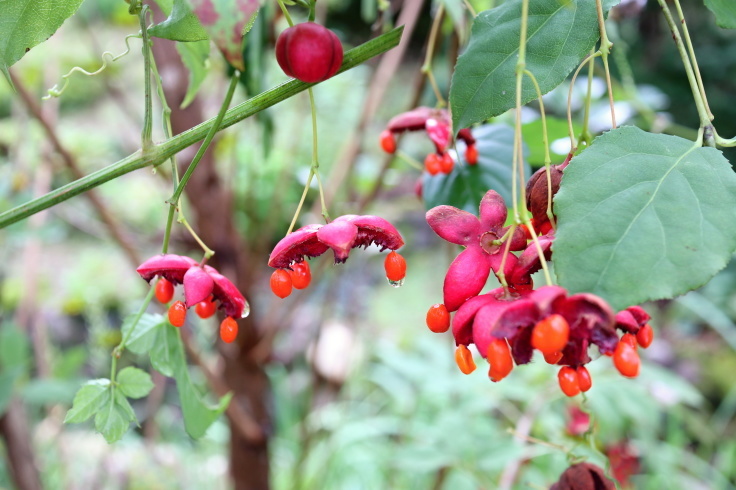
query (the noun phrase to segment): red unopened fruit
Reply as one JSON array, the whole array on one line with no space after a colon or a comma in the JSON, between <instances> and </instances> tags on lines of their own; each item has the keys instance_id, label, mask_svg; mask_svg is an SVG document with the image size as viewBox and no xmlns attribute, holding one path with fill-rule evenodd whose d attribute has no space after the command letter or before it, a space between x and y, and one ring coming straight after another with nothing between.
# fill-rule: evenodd
<instances>
[{"instance_id":1,"label":"red unopened fruit","mask_svg":"<svg viewBox=\"0 0 736 490\"><path fill-rule=\"evenodd\" d=\"M318 24L311 22L298 24L283 31L278 37L275 48L277 61L282 69L287 75L307 83L315 83L328 79L337 72L343 62L343 49L337 36L330 30Z\"/></svg>"},{"instance_id":2,"label":"red unopened fruit","mask_svg":"<svg viewBox=\"0 0 736 490\"><path fill-rule=\"evenodd\" d=\"M450 315L444 304L436 304L431 306L426 315L426 324L432 332L439 333L444 333L450 328Z\"/></svg>"},{"instance_id":3,"label":"red unopened fruit","mask_svg":"<svg viewBox=\"0 0 736 490\"><path fill-rule=\"evenodd\" d=\"M448 174L452 172L454 165L454 161L451 155L446 152L440 158L440 169L442 173Z\"/></svg>"},{"instance_id":4,"label":"red unopened fruit","mask_svg":"<svg viewBox=\"0 0 736 490\"><path fill-rule=\"evenodd\" d=\"M291 265L292 269L289 273L291 277L293 287L297 289L304 289L309 286L311 279L311 272L309 264L305 261Z\"/></svg>"},{"instance_id":5,"label":"red unopened fruit","mask_svg":"<svg viewBox=\"0 0 736 490\"><path fill-rule=\"evenodd\" d=\"M493 339L488 346L487 354L487 358L490 364L489 376L493 382L497 382L506 377L513 370L513 361L509 347L506 339Z\"/></svg>"},{"instance_id":6,"label":"red unopened fruit","mask_svg":"<svg viewBox=\"0 0 736 490\"><path fill-rule=\"evenodd\" d=\"M561 351L567 344L569 337L569 325L565 318L558 314L552 314L536 324L532 332L531 344L535 348L546 354L550 354Z\"/></svg>"},{"instance_id":7,"label":"red unopened fruit","mask_svg":"<svg viewBox=\"0 0 736 490\"><path fill-rule=\"evenodd\" d=\"M168 311L168 317L169 321L173 326L178 327L183 326L185 322L187 309L185 304L181 301L175 301L171 306Z\"/></svg>"},{"instance_id":8,"label":"red unopened fruit","mask_svg":"<svg viewBox=\"0 0 736 490\"><path fill-rule=\"evenodd\" d=\"M158 301L164 304L168 303L173 298L174 292L174 287L173 283L162 277L161 277L156 284L155 289L155 295Z\"/></svg>"},{"instance_id":9,"label":"red unopened fruit","mask_svg":"<svg viewBox=\"0 0 736 490\"><path fill-rule=\"evenodd\" d=\"M386 257L384 264L386 276L390 282L401 282L405 277L407 268L405 259L401 255L394 251L391 251Z\"/></svg>"},{"instance_id":10,"label":"red unopened fruit","mask_svg":"<svg viewBox=\"0 0 736 490\"><path fill-rule=\"evenodd\" d=\"M614 351L613 358L614 365L623 376L630 377L635 377L639 374L640 360L636 349L629 344L621 340Z\"/></svg>"},{"instance_id":11,"label":"red unopened fruit","mask_svg":"<svg viewBox=\"0 0 736 490\"><path fill-rule=\"evenodd\" d=\"M221 322L220 329L220 337L224 343L231 343L236 339L238 332L238 325L235 319L231 317L227 317Z\"/></svg>"},{"instance_id":12,"label":"red unopened fruit","mask_svg":"<svg viewBox=\"0 0 736 490\"><path fill-rule=\"evenodd\" d=\"M290 274L286 270L278 269L272 273L270 280L270 285L271 289L275 295L281 298L285 298L291 294L293 285L292 284L292 280Z\"/></svg>"},{"instance_id":13,"label":"red unopened fruit","mask_svg":"<svg viewBox=\"0 0 736 490\"><path fill-rule=\"evenodd\" d=\"M395 153L397 147L395 139L393 133L389 130L384 130L380 136L380 143L382 148L384 152L391 154Z\"/></svg>"},{"instance_id":14,"label":"red unopened fruit","mask_svg":"<svg viewBox=\"0 0 736 490\"><path fill-rule=\"evenodd\" d=\"M476 368L475 362L474 362L472 354L466 346L461 344L456 348L455 355L455 360L457 365L463 374L469 374L473 372Z\"/></svg>"},{"instance_id":15,"label":"red unopened fruit","mask_svg":"<svg viewBox=\"0 0 736 490\"><path fill-rule=\"evenodd\" d=\"M478 152L477 147L473 144L467 146L465 157L466 160L469 165L474 165L478 163Z\"/></svg>"},{"instance_id":16,"label":"red unopened fruit","mask_svg":"<svg viewBox=\"0 0 736 490\"><path fill-rule=\"evenodd\" d=\"M207 299L198 303L195 307L195 312L200 318L205 319L210 317L214 315L216 310L216 305L211 296L210 298Z\"/></svg>"},{"instance_id":17,"label":"red unopened fruit","mask_svg":"<svg viewBox=\"0 0 736 490\"><path fill-rule=\"evenodd\" d=\"M578 395L580 391L577 372L571 366L563 366L558 373L558 380L561 390L566 396L571 397Z\"/></svg>"},{"instance_id":18,"label":"red unopened fruit","mask_svg":"<svg viewBox=\"0 0 736 490\"><path fill-rule=\"evenodd\" d=\"M425 170L431 175L436 175L442 171L442 167L441 156L434 153L427 155L424 162Z\"/></svg>"},{"instance_id":19,"label":"red unopened fruit","mask_svg":"<svg viewBox=\"0 0 736 490\"><path fill-rule=\"evenodd\" d=\"M592 386L592 379L589 372L585 366L578 366L576 370L577 377L579 389L583 392L587 392Z\"/></svg>"},{"instance_id":20,"label":"red unopened fruit","mask_svg":"<svg viewBox=\"0 0 736 490\"><path fill-rule=\"evenodd\" d=\"M562 359L563 355L564 354L561 351L550 353L544 353L544 358L547 363L552 365L556 364Z\"/></svg>"},{"instance_id":21,"label":"red unopened fruit","mask_svg":"<svg viewBox=\"0 0 736 490\"><path fill-rule=\"evenodd\" d=\"M648 324L646 324L640 328L636 335L637 342L641 347L645 349L649 347L653 341L654 333L652 327Z\"/></svg>"},{"instance_id":22,"label":"red unopened fruit","mask_svg":"<svg viewBox=\"0 0 736 490\"><path fill-rule=\"evenodd\" d=\"M635 335L629 333L625 333L621 338L621 342L627 343L629 345L635 349L638 347L637 339Z\"/></svg>"}]
</instances>

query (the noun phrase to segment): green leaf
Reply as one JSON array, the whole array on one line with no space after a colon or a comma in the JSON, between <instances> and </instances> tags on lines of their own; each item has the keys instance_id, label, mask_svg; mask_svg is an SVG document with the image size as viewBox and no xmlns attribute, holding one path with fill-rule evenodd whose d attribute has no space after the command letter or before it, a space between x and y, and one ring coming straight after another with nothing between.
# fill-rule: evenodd
<instances>
[{"instance_id":1,"label":"green leaf","mask_svg":"<svg viewBox=\"0 0 736 490\"><path fill-rule=\"evenodd\" d=\"M189 43L177 43L176 47L179 53L183 63L189 72L189 81L185 97L181 104L180 108L186 108L195 98L202 84L208 73L210 46L209 40Z\"/></svg>"},{"instance_id":2,"label":"green leaf","mask_svg":"<svg viewBox=\"0 0 736 490\"><path fill-rule=\"evenodd\" d=\"M450 205L477 214L480 201L490 188L497 191L511 207L511 186L514 130L505 124L489 124L472 129L479 155L477 164L472 166L464 162L456 164L450 174L440 174L432 176L425 172L423 176L422 196L427 209L444 204ZM525 164L525 174L530 176L530 168ZM462 156L465 152L460 150Z\"/></svg>"},{"instance_id":3,"label":"green leaf","mask_svg":"<svg viewBox=\"0 0 736 490\"><path fill-rule=\"evenodd\" d=\"M725 267L736 247L736 229L733 225L736 207L736 178L729 163L718 150L694 146L692 142L675 136L647 133L635 127L622 127L599 136L590 147L572 160L564 172L560 190L553 201L559 224L553 249L555 268L560 284L572 292L589 292L602 296L617 310L649 300L671 298L703 285L719 270Z\"/></svg>"},{"instance_id":4,"label":"green leaf","mask_svg":"<svg viewBox=\"0 0 736 490\"><path fill-rule=\"evenodd\" d=\"M126 367L118 373L117 380L119 389L125 396L136 399L141 398L149 394L154 385L149 374L142 370L134 367Z\"/></svg>"},{"instance_id":5,"label":"green leaf","mask_svg":"<svg viewBox=\"0 0 736 490\"><path fill-rule=\"evenodd\" d=\"M153 346L159 330L168 323L161 314L145 314L142 315L135 328L128 338L125 347L131 351L138 354L143 354L149 352ZM123 337L127 336L132 327L137 314L133 314L126 317L121 328Z\"/></svg>"},{"instance_id":6,"label":"green leaf","mask_svg":"<svg viewBox=\"0 0 736 490\"><path fill-rule=\"evenodd\" d=\"M126 397L124 393L120 390L114 390L114 399L116 404L121 411L127 416L128 422L135 422L137 425L137 418L133 409Z\"/></svg>"},{"instance_id":7,"label":"green leaf","mask_svg":"<svg viewBox=\"0 0 736 490\"><path fill-rule=\"evenodd\" d=\"M230 64L241 72L245 70L242 53L242 45L243 37L250 29L258 14L259 0L187 0L193 12L199 19L204 28Z\"/></svg>"},{"instance_id":8,"label":"green leaf","mask_svg":"<svg viewBox=\"0 0 736 490\"><path fill-rule=\"evenodd\" d=\"M8 0L0 2L0 69L10 81L8 68L20 59L30 49L51 37L67 18L74 14L81 4L83 0L45 0L41 3L37 0Z\"/></svg>"},{"instance_id":9,"label":"green leaf","mask_svg":"<svg viewBox=\"0 0 736 490\"><path fill-rule=\"evenodd\" d=\"M210 406L204 402L191 380L186 361L183 345L178 332L175 327L171 327L174 331L175 340L172 344L171 352L175 378L180 398L186 431L193 438L201 438L209 427L226 409L232 396L230 393L221 398L216 406Z\"/></svg>"},{"instance_id":10,"label":"green leaf","mask_svg":"<svg viewBox=\"0 0 736 490\"><path fill-rule=\"evenodd\" d=\"M177 350L177 346L180 342L177 329L169 324L164 324L158 330L153 346L150 351L150 359L153 367L162 374L169 377L173 377L175 373Z\"/></svg>"},{"instance_id":11,"label":"green leaf","mask_svg":"<svg viewBox=\"0 0 736 490\"><path fill-rule=\"evenodd\" d=\"M736 3L732 0L705 0L706 7L712 11L716 18L716 22L721 28L736 29Z\"/></svg>"},{"instance_id":12,"label":"green leaf","mask_svg":"<svg viewBox=\"0 0 736 490\"><path fill-rule=\"evenodd\" d=\"M529 123L522 125L522 137L529 150L529 154L525 160L533 167L543 167L545 154L544 149L542 124L541 117ZM548 136L550 144L559 139L569 138L567 121L563 119L552 117L546 117ZM555 153L551 147L550 150L551 164L561 163L567 155L567 153ZM576 135L580 134L582 128L579 124L574 124L574 131Z\"/></svg>"},{"instance_id":13,"label":"green leaf","mask_svg":"<svg viewBox=\"0 0 736 490\"><path fill-rule=\"evenodd\" d=\"M130 416L125 407L120 405L112 395L112 390L107 390L105 400L103 405L96 414L95 419L95 429L100 432L108 443L113 443L121 439L128 429L131 421Z\"/></svg>"},{"instance_id":14,"label":"green leaf","mask_svg":"<svg viewBox=\"0 0 736 490\"><path fill-rule=\"evenodd\" d=\"M30 359L30 351L29 342L26 334L14 325L10 323L5 323L0 328L0 368L26 368Z\"/></svg>"},{"instance_id":15,"label":"green leaf","mask_svg":"<svg viewBox=\"0 0 736 490\"><path fill-rule=\"evenodd\" d=\"M89 381L80 388L74 398L72 407L67 413L64 423L79 423L83 422L99 411L104 405L110 401L110 379L97 379Z\"/></svg>"},{"instance_id":16,"label":"green leaf","mask_svg":"<svg viewBox=\"0 0 736 490\"><path fill-rule=\"evenodd\" d=\"M191 10L186 0L174 0L172 8L168 18L162 22L148 29L148 33L152 36L176 41L187 42L203 41L208 39L208 34L200 23L197 17Z\"/></svg>"},{"instance_id":17,"label":"green leaf","mask_svg":"<svg viewBox=\"0 0 736 490\"><path fill-rule=\"evenodd\" d=\"M453 116L453 127L456 131L503 113L515 106L515 72L518 55L520 32L521 0L510 0L496 8L482 12L475 18L468 47L458 60L450 91L450 100ZM535 75L543 95L563 82L595 44L599 37L595 0L535 0L529 7L526 68ZM522 105L538 97L529 77L524 77L522 95ZM604 7L606 11L618 1L604 1Z\"/></svg>"}]
</instances>

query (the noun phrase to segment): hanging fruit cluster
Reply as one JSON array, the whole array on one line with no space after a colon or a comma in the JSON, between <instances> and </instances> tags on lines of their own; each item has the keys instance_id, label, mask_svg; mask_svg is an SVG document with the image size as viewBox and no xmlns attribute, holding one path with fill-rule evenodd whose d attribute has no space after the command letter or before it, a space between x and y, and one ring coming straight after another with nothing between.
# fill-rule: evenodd
<instances>
[{"instance_id":1,"label":"hanging fruit cluster","mask_svg":"<svg viewBox=\"0 0 736 490\"><path fill-rule=\"evenodd\" d=\"M310 269L305 259L321 255L331 249L334 254L335 264L344 263L347 259L351 249L358 247L366 248L374 243L383 250L392 250L387 256L384 264L387 278L392 285L400 287L406 274L406 263L403 257L395 251L404 245L402 237L393 225L386 220L377 216L367 215L343 215L324 225L314 224L305 226L284 237L274 248L270 256L268 266L278 269L272 273L270 284L272 291L281 298L291 295L292 287L302 289L308 286L311 279Z\"/></svg>"},{"instance_id":2,"label":"hanging fruit cluster","mask_svg":"<svg viewBox=\"0 0 736 490\"><path fill-rule=\"evenodd\" d=\"M395 135L409 131L425 131L435 146L437 152L428 154L424 162L424 169L433 176L439 173L449 174L453 170L455 162L448 150L451 139L451 122L448 112L444 109L434 109L427 107L418 107L411 111L400 114L390 120L385 130L381 133L380 142L382 149L387 153L394 154L397 149ZM475 165L478 161L478 153L475 139L468 128L459 131L457 138L466 143L465 161L470 165Z\"/></svg>"},{"instance_id":3,"label":"hanging fruit cluster","mask_svg":"<svg viewBox=\"0 0 736 490\"><path fill-rule=\"evenodd\" d=\"M585 365L590 361L589 348L595 345L600 353L612 357L614 366L624 377L638 376L640 365L638 347L646 348L652 343L653 331L648 322L650 317L640 306L633 306L617 313L600 297L585 293L571 295L562 287L551 285L535 288L531 276L542 268L543 261L551 258L554 238L553 215L547 210L550 194L544 168L530 179L527 204L534 216L533 226L535 233L542 233L532 241L522 226L504 226L507 218L506 204L499 194L491 190L480 201L479 217L451 206L439 206L427 211L426 220L435 233L448 242L466 247L450 265L445 277L443 291L444 303L431 306L425 320L431 331L441 333L451 329L457 345L455 357L459 369L466 375L477 369L469 345L474 344L478 351L489 363L488 377L496 383L510 374L514 366L530 363L535 350L539 351L547 363L559 366L558 381L564 395L573 396L592 388L592 379ZM498 277L503 286L481 295L491 272ZM558 187L563 165L552 169L552 196Z\"/></svg>"},{"instance_id":4,"label":"hanging fruit cluster","mask_svg":"<svg viewBox=\"0 0 736 490\"><path fill-rule=\"evenodd\" d=\"M200 264L189 257L171 254L162 254L150 258L137 268L139 275L149 283L153 278L160 277L155 287L155 296L160 303L167 304L173 299L175 292L175 285L183 284L185 301L175 301L168 309L168 320L174 327L182 327L185 323L188 308L194 306L196 314L201 318L208 318L215 314L218 300L227 317L222 321L220 328L220 336L223 341L229 343L235 340L238 330L237 318L243 318L249 315L250 309L248 302L231 281L212 267Z\"/></svg>"}]
</instances>

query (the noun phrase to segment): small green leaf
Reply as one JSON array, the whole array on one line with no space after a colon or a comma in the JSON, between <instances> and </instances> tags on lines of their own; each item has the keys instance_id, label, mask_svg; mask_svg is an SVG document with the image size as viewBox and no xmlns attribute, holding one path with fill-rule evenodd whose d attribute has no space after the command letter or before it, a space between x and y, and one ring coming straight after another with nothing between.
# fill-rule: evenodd
<instances>
[{"instance_id":1,"label":"small green leaf","mask_svg":"<svg viewBox=\"0 0 736 490\"><path fill-rule=\"evenodd\" d=\"M245 70L242 52L242 43L244 35L249 31L258 14L259 0L187 0L194 14L198 17L201 24L229 63L241 72Z\"/></svg>"},{"instance_id":2,"label":"small green leaf","mask_svg":"<svg viewBox=\"0 0 736 490\"><path fill-rule=\"evenodd\" d=\"M216 406L210 406L204 402L191 380L186 361L183 345L178 332L175 328L171 327L174 331L170 350L174 373L183 413L185 428L188 434L195 439L203 436L211 424L222 414L229 404L232 394L228 394L220 399Z\"/></svg>"},{"instance_id":3,"label":"small green leaf","mask_svg":"<svg viewBox=\"0 0 736 490\"><path fill-rule=\"evenodd\" d=\"M453 111L453 128L463 128L501 114L515 106L515 73L519 47L520 33L521 0L509 0L496 8L482 12L475 18L468 47L458 60L450 88L450 101ZM563 82L595 44L599 37L596 2L591 0L536 0L529 7L526 62L526 68L535 75L543 95ZM535 88L528 77L524 77L521 104L537 99ZM606 11L619 1L604 1L604 7Z\"/></svg>"},{"instance_id":4,"label":"small green leaf","mask_svg":"<svg viewBox=\"0 0 736 490\"><path fill-rule=\"evenodd\" d=\"M736 29L736 2L733 0L705 0L706 7L712 11L716 18L716 22L721 28Z\"/></svg>"},{"instance_id":5,"label":"small green leaf","mask_svg":"<svg viewBox=\"0 0 736 490\"><path fill-rule=\"evenodd\" d=\"M154 385L149 374L142 370L134 367L126 367L118 373L117 380L119 389L125 396L136 399L141 398L149 394Z\"/></svg>"},{"instance_id":6,"label":"small green leaf","mask_svg":"<svg viewBox=\"0 0 736 490\"><path fill-rule=\"evenodd\" d=\"M158 330L154 344L150 351L150 359L153 367L162 374L169 377L173 377L175 373L175 369L177 352L177 345L180 341L177 329L169 324L164 324Z\"/></svg>"},{"instance_id":7,"label":"small green leaf","mask_svg":"<svg viewBox=\"0 0 736 490\"><path fill-rule=\"evenodd\" d=\"M118 407L127 417L129 422L135 422L137 425L137 418L133 409L126 397L124 393L120 390L114 390L114 398L115 402Z\"/></svg>"},{"instance_id":8,"label":"small green leaf","mask_svg":"<svg viewBox=\"0 0 736 490\"><path fill-rule=\"evenodd\" d=\"M112 390L105 390L106 395L103 406L97 412L95 418L95 427L97 431L101 433L107 442L111 444L121 439L128 429L130 425L130 417L125 408L118 404L112 395Z\"/></svg>"},{"instance_id":9,"label":"small green leaf","mask_svg":"<svg viewBox=\"0 0 736 490\"><path fill-rule=\"evenodd\" d=\"M171 12L166 20L148 29L148 33L152 36L176 41L187 42L203 41L208 39L207 33L200 23L197 17L191 10L186 0L174 0Z\"/></svg>"},{"instance_id":10,"label":"small green leaf","mask_svg":"<svg viewBox=\"0 0 736 490\"><path fill-rule=\"evenodd\" d=\"M471 166L464 162L456 164L450 174L440 174L432 176L425 172L423 177L422 195L427 209L444 204L453 206L477 214L480 201L490 188L496 191L506 200L507 205L511 206L511 189L514 133L512 128L503 124L489 124L472 129L478 151L478 164ZM530 175L530 168L525 164L525 175Z\"/></svg>"},{"instance_id":11,"label":"small green leaf","mask_svg":"<svg viewBox=\"0 0 736 490\"><path fill-rule=\"evenodd\" d=\"M647 133L635 127L623 127L601 135L565 169L560 190L554 199L554 210L560 220L553 249L555 270L561 285L573 293L590 292L601 296L615 308L620 309L649 300L672 298L703 285L730 260L736 246L736 177L729 163L717 149L696 146L690 141L674 136Z\"/></svg>"},{"instance_id":12,"label":"small green leaf","mask_svg":"<svg viewBox=\"0 0 736 490\"><path fill-rule=\"evenodd\" d=\"M0 69L9 81L8 68L20 59L28 51L35 46L48 39L70 16L74 14L81 4L83 0L45 0L41 3L37 0L8 0L0 2Z\"/></svg>"},{"instance_id":13,"label":"small green leaf","mask_svg":"<svg viewBox=\"0 0 736 490\"><path fill-rule=\"evenodd\" d=\"M134 353L141 354L147 353L152 347L156 338L159 329L168 323L161 314L145 314L142 315L135 328L128 338L125 347ZM136 316L135 313L126 317L121 328L123 337L127 336L131 329Z\"/></svg>"},{"instance_id":14,"label":"small green leaf","mask_svg":"<svg viewBox=\"0 0 736 490\"><path fill-rule=\"evenodd\" d=\"M197 94L202 83L208 74L210 47L209 40L189 43L177 43L176 47L179 53L183 63L189 72L189 81L185 97L181 104L180 108L185 108L193 101Z\"/></svg>"},{"instance_id":15,"label":"small green leaf","mask_svg":"<svg viewBox=\"0 0 736 490\"><path fill-rule=\"evenodd\" d=\"M106 379L96 379L88 382L81 387L74 398L72 407L67 413L64 423L80 423L86 420L99 411L104 405L110 401L110 380Z\"/></svg>"}]
</instances>

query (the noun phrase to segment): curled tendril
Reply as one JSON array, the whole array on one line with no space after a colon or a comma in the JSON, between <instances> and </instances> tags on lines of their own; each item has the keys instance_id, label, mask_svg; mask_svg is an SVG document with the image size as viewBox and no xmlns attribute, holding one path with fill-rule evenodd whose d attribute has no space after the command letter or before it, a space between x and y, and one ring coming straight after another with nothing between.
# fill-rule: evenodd
<instances>
[{"instance_id":1,"label":"curled tendril","mask_svg":"<svg viewBox=\"0 0 736 490\"><path fill-rule=\"evenodd\" d=\"M95 76L103 72L108 67L108 57L112 63L128 54L130 51L129 38L141 38L141 34L132 34L125 37L126 50L122 53L116 56L112 53L108 51L103 52L101 56L103 62L101 67L97 70L93 72L89 72L78 66L73 67L67 74L62 76L63 82L62 86L59 88L58 84L49 89L47 95L42 98L42 100L48 100L52 97L60 97L66 89L69 83L69 78L73 73L78 72L88 76Z\"/></svg>"}]
</instances>

